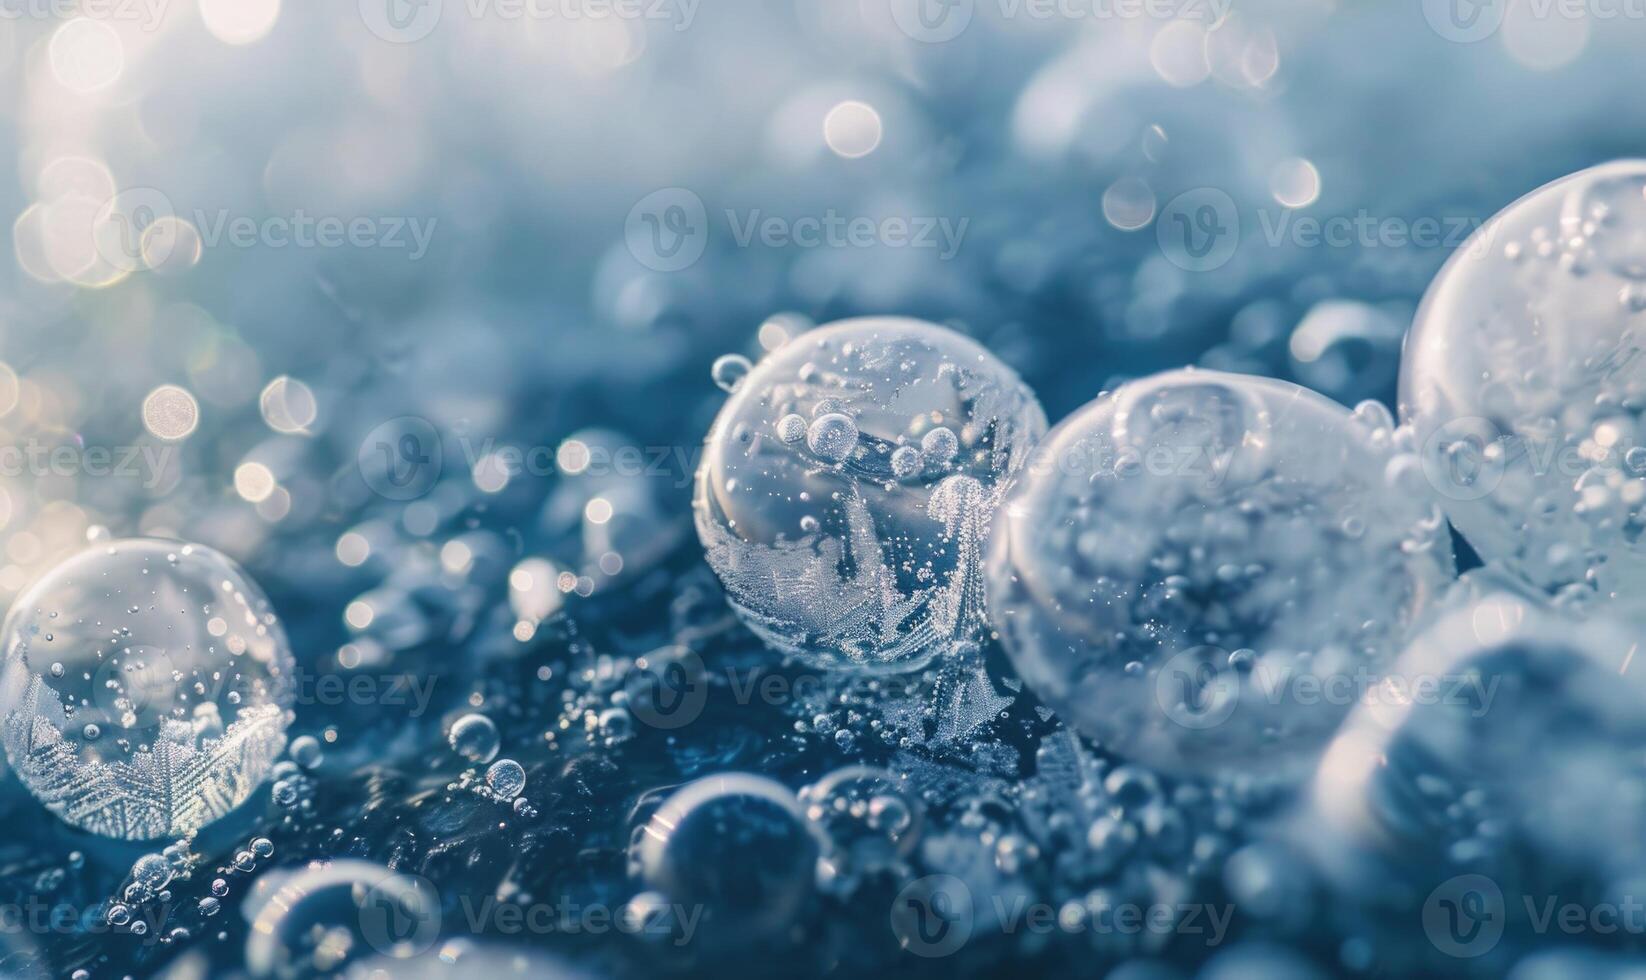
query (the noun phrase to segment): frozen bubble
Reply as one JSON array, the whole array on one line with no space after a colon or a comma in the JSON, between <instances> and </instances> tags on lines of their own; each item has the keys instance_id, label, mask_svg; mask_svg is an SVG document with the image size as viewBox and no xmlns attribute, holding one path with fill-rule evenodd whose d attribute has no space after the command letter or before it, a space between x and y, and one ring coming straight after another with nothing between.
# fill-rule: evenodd
<instances>
[{"instance_id":1,"label":"frozen bubble","mask_svg":"<svg viewBox=\"0 0 1646 980\"><path fill-rule=\"evenodd\" d=\"M938 463L950 463L959 451L959 442L953 430L946 426L938 426L925 434L921 440L921 451L924 456Z\"/></svg>"},{"instance_id":2,"label":"frozen bubble","mask_svg":"<svg viewBox=\"0 0 1646 980\"><path fill-rule=\"evenodd\" d=\"M913 447L907 446L901 446L892 453L890 460L893 475L899 479L907 479L916 475L921 471L923 464L921 452Z\"/></svg>"},{"instance_id":3,"label":"frozen bubble","mask_svg":"<svg viewBox=\"0 0 1646 980\"><path fill-rule=\"evenodd\" d=\"M285 746L293 662L283 631L264 595L231 561L208 547L155 540L125 540L94 545L51 570L15 602L4 626L5 683L0 686L0 722L7 755L23 781L48 809L76 827L120 839L143 840L191 833L242 803L269 773ZM48 671L54 662L66 665L60 677Z\"/></svg>"},{"instance_id":4,"label":"frozen bubble","mask_svg":"<svg viewBox=\"0 0 1646 980\"><path fill-rule=\"evenodd\" d=\"M1601 619L1575 622L1532 597L1467 582L1469 597L1424 629L1350 717L1321 761L1311 792L1311 829L1328 870L1355 872L1359 857L1380 880L1391 873L1427 887L1457 872L1456 864L1543 895L1542 887L1583 879L1601 885L1646 872L1646 662L1636 662L1637 639ZM1560 881L1536 881L1535 874L1551 868Z\"/></svg>"},{"instance_id":5,"label":"frozen bubble","mask_svg":"<svg viewBox=\"0 0 1646 980\"><path fill-rule=\"evenodd\" d=\"M304 769L313 769L319 766L323 760L323 753L319 740L307 734L293 739L289 752L291 759Z\"/></svg>"},{"instance_id":6,"label":"frozen bubble","mask_svg":"<svg viewBox=\"0 0 1646 980\"><path fill-rule=\"evenodd\" d=\"M515 798L523 791L526 777L523 767L517 762L511 759L501 759L493 762L486 772L485 777L488 786L500 799L509 800Z\"/></svg>"},{"instance_id":7,"label":"frozen bubble","mask_svg":"<svg viewBox=\"0 0 1646 980\"><path fill-rule=\"evenodd\" d=\"M161 854L148 854L139 858L134 864L131 871L132 881L149 895L154 895L173 878L173 871L168 861Z\"/></svg>"},{"instance_id":8,"label":"frozen bubble","mask_svg":"<svg viewBox=\"0 0 1646 980\"><path fill-rule=\"evenodd\" d=\"M726 392L732 392L753 367L748 358L738 354L726 354L716 359L711 366L711 377L715 384Z\"/></svg>"},{"instance_id":9,"label":"frozen bubble","mask_svg":"<svg viewBox=\"0 0 1646 980\"><path fill-rule=\"evenodd\" d=\"M1545 589L1589 582L1639 611L1646 581L1646 480L1628 464L1632 450L1646 444L1646 321L1628 300L1646 266L1646 161L1623 161L1579 172L1534 191L1496 215L1450 259L1428 290L1406 344L1400 388L1401 416L1412 428L1428 482L1458 529L1483 558L1501 562Z\"/></svg>"},{"instance_id":10,"label":"frozen bubble","mask_svg":"<svg viewBox=\"0 0 1646 980\"><path fill-rule=\"evenodd\" d=\"M277 887L265 886L248 897L242 910L249 921L244 956L248 972L255 977L335 975L352 960L376 954L406 958L430 947L438 934L441 920L440 897L429 881L360 859L342 859L314 863L278 879Z\"/></svg>"},{"instance_id":11,"label":"frozen bubble","mask_svg":"<svg viewBox=\"0 0 1646 980\"><path fill-rule=\"evenodd\" d=\"M637 838L635 859L645 885L681 908L701 910L703 935L718 941L747 942L779 933L792 923L813 891L821 843L808 823L794 794L780 784L753 774L733 773L702 778L678 790L661 805Z\"/></svg>"},{"instance_id":12,"label":"frozen bubble","mask_svg":"<svg viewBox=\"0 0 1646 980\"><path fill-rule=\"evenodd\" d=\"M1262 378L1186 369L1132 382L1086 406L1054 429L1002 506L987 564L991 618L1021 676L1068 722L1127 757L1173 772L1245 773L1279 779L1305 774L1361 690L1396 656L1411 625L1452 575L1452 556L1439 513L1421 497L1391 490L1386 477L1395 454L1387 431L1366 425L1341 406L1296 385Z\"/></svg>"},{"instance_id":13,"label":"frozen bubble","mask_svg":"<svg viewBox=\"0 0 1646 980\"><path fill-rule=\"evenodd\" d=\"M832 772L799 794L807 817L823 832L829 843L825 869L847 886L863 873L891 867L909 854L918 841L923 819L923 807L904 782L890 772L870 766L852 765Z\"/></svg>"},{"instance_id":14,"label":"frozen bubble","mask_svg":"<svg viewBox=\"0 0 1646 980\"><path fill-rule=\"evenodd\" d=\"M452 725L448 737L451 748L469 762L479 764L489 763L499 751L500 739L498 729L491 719L483 714L471 713L458 718Z\"/></svg>"},{"instance_id":15,"label":"frozen bubble","mask_svg":"<svg viewBox=\"0 0 1646 980\"><path fill-rule=\"evenodd\" d=\"M815 420L807 430L807 445L818 458L833 463L843 462L856 447L859 433L856 425L850 417L840 413L829 413Z\"/></svg>"},{"instance_id":16,"label":"frozen bubble","mask_svg":"<svg viewBox=\"0 0 1646 980\"><path fill-rule=\"evenodd\" d=\"M767 642L816 666L882 670L914 670L942 650L973 640L982 627L980 549L1000 486L1024 461L1046 423L1035 397L1010 369L972 341L936 325L901 318L861 318L804 333L762 360L733 394L715 422L697 479L695 509L698 532L738 614ZM898 450L923 446L929 438L940 448L955 440L950 466L929 465L903 476L908 454L893 462ZM805 441L789 441L793 418L810 419Z\"/></svg>"},{"instance_id":17,"label":"frozen bubble","mask_svg":"<svg viewBox=\"0 0 1646 980\"><path fill-rule=\"evenodd\" d=\"M790 414L782 417L777 424L777 435L785 443L791 444L798 443L806 438L808 426L803 416L796 414Z\"/></svg>"}]
</instances>

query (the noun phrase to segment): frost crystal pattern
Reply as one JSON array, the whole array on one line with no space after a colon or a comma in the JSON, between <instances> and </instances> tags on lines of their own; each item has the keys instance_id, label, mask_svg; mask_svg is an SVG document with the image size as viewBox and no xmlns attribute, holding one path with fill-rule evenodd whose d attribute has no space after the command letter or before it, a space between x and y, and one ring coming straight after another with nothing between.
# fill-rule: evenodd
<instances>
[{"instance_id":1,"label":"frost crystal pattern","mask_svg":"<svg viewBox=\"0 0 1646 980\"><path fill-rule=\"evenodd\" d=\"M95 547L61 563L18 599L4 625L4 666L0 676L0 735L12 766L32 793L51 811L78 828L121 839L144 840L189 834L241 804L265 778L285 744L292 660L285 636L262 593L226 558L205 546L131 539Z\"/></svg>"},{"instance_id":2,"label":"frost crystal pattern","mask_svg":"<svg viewBox=\"0 0 1646 980\"><path fill-rule=\"evenodd\" d=\"M906 318L864 318L839 322L802 335L771 354L739 382L711 430L696 487L696 524L709 558L743 620L770 645L819 667L891 672L915 669L940 652L974 641L983 626L982 547L1003 480L1022 466L1047 423L1035 397L1013 372L975 343L945 328Z\"/></svg>"},{"instance_id":3,"label":"frost crystal pattern","mask_svg":"<svg viewBox=\"0 0 1646 980\"><path fill-rule=\"evenodd\" d=\"M1080 410L1049 434L1028 473L1002 502L988 561L990 617L1022 677L1071 724L1121 753L1165 770L1241 772L1288 778L1302 776L1346 713L1374 684L1401 648L1409 629L1452 575L1452 557L1441 514L1424 494L1417 459L1403 450L1386 408L1370 402L1351 412L1306 389L1281 381L1187 369L1129 383Z\"/></svg>"}]
</instances>

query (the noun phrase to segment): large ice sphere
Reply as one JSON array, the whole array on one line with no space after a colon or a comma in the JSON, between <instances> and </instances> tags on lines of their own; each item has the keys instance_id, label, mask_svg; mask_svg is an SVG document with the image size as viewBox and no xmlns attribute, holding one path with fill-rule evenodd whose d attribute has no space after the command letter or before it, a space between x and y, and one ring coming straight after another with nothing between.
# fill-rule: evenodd
<instances>
[{"instance_id":1,"label":"large ice sphere","mask_svg":"<svg viewBox=\"0 0 1646 980\"><path fill-rule=\"evenodd\" d=\"M1453 522L1478 552L1551 589L1584 582L1640 608L1645 591L1646 465L1646 252L1646 161L1621 161L1583 171L1544 186L1509 206L1478 230L1441 271L1428 290L1406 344L1400 387L1401 417L1412 426L1428 477Z\"/></svg>"},{"instance_id":2,"label":"large ice sphere","mask_svg":"<svg viewBox=\"0 0 1646 980\"><path fill-rule=\"evenodd\" d=\"M983 627L981 549L1002 482L1022 465L1047 423L1035 397L1013 371L973 341L942 327L912 319L876 317L842 321L801 335L767 356L740 380L711 428L696 485L695 520L709 559L742 619L768 644L819 667L891 672L916 669L938 653L975 640Z\"/></svg>"},{"instance_id":3,"label":"large ice sphere","mask_svg":"<svg viewBox=\"0 0 1646 980\"><path fill-rule=\"evenodd\" d=\"M122 839L141 840L188 835L242 803L268 774L285 744L294 663L284 632L262 592L228 558L202 545L135 539L95 545L54 567L15 601L3 625L4 666L0 671L0 736L11 764L30 791L51 811L78 828Z\"/></svg>"},{"instance_id":4,"label":"large ice sphere","mask_svg":"<svg viewBox=\"0 0 1646 980\"><path fill-rule=\"evenodd\" d=\"M729 773L701 778L675 791L655 812L636 838L631 855L643 882L676 908L701 913L703 930L711 942L735 941L746 943L778 934L791 925L813 893L825 840L806 819L796 795L770 779L745 773Z\"/></svg>"},{"instance_id":5,"label":"large ice sphere","mask_svg":"<svg viewBox=\"0 0 1646 980\"><path fill-rule=\"evenodd\" d=\"M1451 547L1438 509L1415 490L1417 459L1400 451L1387 410L1368 402L1353 413L1304 388L1277 380L1188 369L1131 382L1087 405L1053 429L1002 503L988 557L990 616L1020 674L1068 723L1121 753L1167 771L1244 773L1283 778L1303 773L1358 697L1397 654L1413 621L1453 574Z\"/></svg>"},{"instance_id":6,"label":"large ice sphere","mask_svg":"<svg viewBox=\"0 0 1646 980\"><path fill-rule=\"evenodd\" d=\"M1383 878L1392 873L1417 880L1420 892L1451 875L1477 872L1531 891L1581 877L1602 887L1646 875L1646 661L1636 662L1637 639L1598 617L1580 623L1509 589L1496 589L1447 605L1449 611L1420 633L1390 671L1381 689L1353 713L1322 759L1313 787L1309 827L1328 869Z\"/></svg>"}]
</instances>

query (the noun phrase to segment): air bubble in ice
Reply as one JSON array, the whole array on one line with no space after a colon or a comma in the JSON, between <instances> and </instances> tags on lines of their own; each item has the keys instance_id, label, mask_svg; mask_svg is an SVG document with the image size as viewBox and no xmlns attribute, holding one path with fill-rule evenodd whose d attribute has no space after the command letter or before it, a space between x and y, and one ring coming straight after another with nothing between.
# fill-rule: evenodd
<instances>
[{"instance_id":1,"label":"air bubble in ice","mask_svg":"<svg viewBox=\"0 0 1646 980\"><path fill-rule=\"evenodd\" d=\"M981 548L1001 485L1021 466L1046 423L1035 397L1010 368L972 341L946 328L910 319L866 318L844 321L799 335L763 359L737 387L713 425L697 480L695 510L699 534L737 612L771 646L821 667L893 672L918 668L936 654L974 641L982 630Z\"/></svg>"}]
</instances>

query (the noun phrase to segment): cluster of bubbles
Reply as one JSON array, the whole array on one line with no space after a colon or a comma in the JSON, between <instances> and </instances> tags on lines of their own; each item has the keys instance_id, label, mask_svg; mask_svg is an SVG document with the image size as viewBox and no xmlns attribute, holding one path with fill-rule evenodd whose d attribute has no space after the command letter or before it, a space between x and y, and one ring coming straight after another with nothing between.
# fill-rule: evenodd
<instances>
[{"instance_id":1,"label":"cluster of bubbles","mask_svg":"<svg viewBox=\"0 0 1646 980\"><path fill-rule=\"evenodd\" d=\"M1505 970L1531 951L1529 922L1516 940L1458 952L1410 912L1467 874L1531 895L1573 886L1623 904L1641 879L1646 719L1627 623L1638 617L1636 538L1646 500L1640 360L1634 318L1646 311L1646 164L1625 161L1577 174L1528 196L1479 230L1430 287L1402 365L1401 426L1378 401L1347 409L1297 384L1200 368L1124 382L975 480L973 552L909 515L930 515L932 446L903 411L921 365L885 344L884 321L853 321L799 337L757 364L719 362L715 379L733 395L713 427L696 497L699 532L740 616L766 643L815 667L877 677L956 662L991 627L1024 682L1071 727L1131 763L1070 762L1096 806L1019 781L995 814L973 794L957 826L981 830L997 871L1022 872L1055 851L1065 881L1108 874L1139 857L1179 867L1181 888L1215 875L1248 915L1285 934L1310 918L1306 897L1318 887L1367 896L1333 919L1352 938L1336 952L1343 967L1425 969L1445 955L1481 955ZM744 909L743 929L768 934L778 927L753 913L802 907L804 891L902 865L922 819L906 780L932 767L904 758L898 775L861 766L840 770L795 797L755 776L713 776L683 789L653 815L633 851L642 882L673 901L713 894L709 907ZM987 577L986 600L966 634L868 631L891 655L843 647L809 612L862 631L852 614L886 595L917 612L925 598L898 576L935 567L924 555L952 553ZM698 822L771 851L776 877L683 877L670 851L706 847L669 831ZM1228 837L1254 808L1312 774L1298 817L1244 846ZM1457 579L1447 517L1489 566ZM843 365L829 383L860 397L809 402L819 364ZM1395 929L1429 928L1429 944L1377 947L1392 914ZM1067 928L1114 898L1096 893L1060 911ZM922 855L949 873L960 859L928 832ZM938 583L966 582L973 570L946 566ZM889 389L878 373L894 361L905 379ZM1230 802L1195 817L1209 791ZM809 728L825 735L837 718L819 714Z\"/></svg>"},{"instance_id":2,"label":"cluster of bubbles","mask_svg":"<svg viewBox=\"0 0 1646 980\"><path fill-rule=\"evenodd\" d=\"M1472 48L1428 35L1415 4L1280 19L1251 4L1220 20L1139 24L1140 47L1110 31L1062 31L1025 16L1010 23L1012 58L988 47L990 9L950 42L927 44L872 4L745 17L736 31L594 18L526 31L501 18L446 17L420 45L386 43L351 8L333 20L291 4L210 0L146 31L117 21L0 22L0 71L27 104L1 133L25 194L0 307L14 370L0 365L0 412L7 437L67 443L142 403L134 440L163 463L133 502L86 478L0 479L0 591L9 597L79 544L95 521L207 542L249 563L296 623L308 601L348 595L347 637L316 643L344 671L418 670L421 650L558 656L560 622L627 584L640 596L680 532L656 479L604 475L588 460L631 436L573 427L598 420L654 442L676 440L703 420L605 390L668 389L703 366L684 354L772 308L964 310L1002 357L1037 376L1047 406L1091 379L1211 342L1204 366L1291 376L1347 404L1382 393L1398 364L1400 331L1441 250L1266 248L1255 220L1354 205L1408 217L1449 199L1465 213L1641 118L1626 81L1640 76L1621 21L1570 42L1569 21L1514 22ZM1240 792L1195 789L1099 758L1063 730L1020 758L999 715L1071 679L989 679L958 636L915 696L894 701L884 686L792 704L796 733L668 745L673 758L720 766L748 741L783 759L823 751L881 758L927 813L907 865L964 876L977 896L1051 894L1075 923L1122 895L1177 900L1208 881L1227 886L1246 914L1300 893L1298 868L1275 848L1243 849ZM972 215L964 249L949 263L919 250L709 248L695 268L669 275L645 268L617 234L623 210L674 174L649 162L718 157L669 115L684 111L743 116L739 190L704 167L691 179L712 207L771 205L774 186L802 189L795 206ZM1057 709L1111 748L1165 770L1231 769L1317 746L1326 711L1288 713L1303 729L1269 731L1247 668L1263 648L1294 663L1383 656L1378 634L1423 603L1393 599L1368 636L1344 639L1335 616L1300 638L1286 616L1209 624L1208 632L1257 634L1223 660L1124 660L1115 697L1168 699L1180 721L1230 720L1130 744L1072 700ZM1581 469L1529 494L1510 476L1502 500L1537 502L1523 530L1494 551L1456 505L1445 506L1475 549L1555 588L1574 585L1625 600L1634 490L1620 413L1598 409L1488 416L1541 437L1550 418L1577 451ZM441 255L483 257L489 276L463 261L406 266L387 248L362 257L203 245L201 211L262 217L296 205L339 215L438 214ZM704 653L728 636L707 615L589 671L556 668L539 686L577 690L544 736L570 762L578 734L611 753L657 734L621 694L638 655L669 642ZM407 411L430 418L445 437L444 477L411 503L376 500L353 471L364 429ZM323 971L372 947L351 929L359 909L345 899L265 919L256 973ZM1238 200L1246 232L1227 266L1191 277L1156 245L1178 191L1210 184ZM1440 167L1381 194L1371 176L1457 146L1458 115L1434 110L1432 92L1491 92L1506 105L1549 99L1527 79L1556 79L1559 114L1540 118L1532 154L1508 113L1475 113L1465 121L1492 165ZM436 947L361 963L361 975L572 972L539 953ZM884 787L875 780L867 802L797 800L807 819L842 835L818 851L830 868L879 865L910 842L857 838ZM1259 924L1270 941L1238 944L1209 963L1207 975L1312 975L1295 952L1310 936L1276 913ZM508 413L541 421L518 435L558 447L551 504L538 508L536 481L478 448ZM142 183L164 190L175 210L128 255L80 233L134 217L101 205ZM318 772L296 739L266 779L284 828L312 823ZM358 711L359 736L326 748L341 785L373 754L427 756ZM533 261L502 230L519 221L555 230L573 276L510 275ZM1356 161L1296 156L1364 129L1366 91L1401 119ZM991 81L974 130L940 145L950 94L985 59ZM737 57L782 47L797 90L748 99ZM1167 565L1147 570L1178 632L1218 566L1193 564L1186 594ZM633 187L604 167L602 140L563 138L618 117L632 119ZM216 84L226 58L253 74L301 45L312 69L301 84ZM1399 40L1414 84L1369 86L1353 54ZM1624 280L1574 264L1544 286L1627 303ZM642 107L626 100L662 63L688 98ZM1505 72L1503 66L1569 63L1585 45L1616 74ZM537 180L547 151L572 175L597 171L612 189L582 201L582 182ZM1525 963L1527 974L1611 965L1557 951ZM248 90L291 123L256 132L240 101ZM379 121L393 94L418 107L420 126L389 129ZM472 148L454 176L432 134L454 131ZM931 451L908 436L885 460L895 476ZM754 368L735 355L715 369L722 387L739 388ZM1302 86L1295 68L1323 58L1346 69ZM837 80L880 60L897 67L866 87ZM873 116L873 140L843 139L841 120ZM1386 551L1356 580L1400 580ZM359 893L387 872L374 861L342 886ZM1465 473L1482 468L1468 445L1441 461ZM1340 956L1351 970L1371 963L1358 934ZM816 442L836 454L847 430L832 419ZM371 357L338 356L338 336L361 337ZM421 72L412 56L432 51L456 70ZM1553 269L1572 237L1549 221ZM1571 518L1584 536L1564 542L1543 529ZM1015 325L1025 319L1083 325L1053 334ZM1064 770L1081 773L1071 795L1047 788ZM1560 351L1524 352L1506 378ZM1090 624L1078 618L1042 635L1074 635ZM1601 454L1615 465L1575 485ZM1345 610L1383 601L1344 593ZM864 931L886 932L881 902ZM1229 499L1197 504L1210 522ZM1427 450L1422 435L1389 455ZM933 763L936 729L951 755ZM1140 628L1109 648L1149 640ZM802 335L787 318L772 335Z\"/></svg>"},{"instance_id":3,"label":"cluster of bubbles","mask_svg":"<svg viewBox=\"0 0 1646 980\"><path fill-rule=\"evenodd\" d=\"M1173 772L1305 773L1353 702L1341 697L1302 704L1294 689L1378 676L1394 659L1411 626L1454 573L1444 519L1423 488L1421 466L1381 404L1366 402L1354 412L1290 383L1200 370L1174 372L1128 383L1073 415L1044 438L1039 404L1008 369L963 338L935 325L867 318L803 333L727 384L732 394L710 433L695 500L700 535L738 613L763 640L813 665L850 671L907 672L974 647L992 621L1023 679L1070 723L1120 752Z\"/></svg>"}]
</instances>

